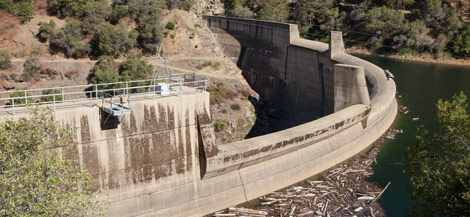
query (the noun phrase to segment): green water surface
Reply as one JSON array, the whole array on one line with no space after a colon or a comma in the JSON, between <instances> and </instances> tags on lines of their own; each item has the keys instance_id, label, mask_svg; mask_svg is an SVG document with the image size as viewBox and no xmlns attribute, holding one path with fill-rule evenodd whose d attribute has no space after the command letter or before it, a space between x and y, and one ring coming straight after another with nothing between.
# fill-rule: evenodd
<instances>
[{"instance_id":1,"label":"green water surface","mask_svg":"<svg viewBox=\"0 0 470 217\"><path fill-rule=\"evenodd\" d=\"M470 67L438 64L412 62L374 56L364 55L356 55L359 57L375 64L384 69L389 69L395 76L395 80L397 88L397 99L400 104L408 107L410 112L405 115L398 115L393 128L397 129L401 129L405 132L396 136L395 140L388 140L381 146L380 151L377 157L377 164L373 166L374 174L369 180L376 183L384 187L390 180L391 184L379 201L388 216L405 216L412 208L412 200L410 195L407 191L409 184L409 176L403 173L402 159L406 152L407 147L414 143L415 139L416 126L423 125L436 129L436 105L438 98L449 99L455 94L462 91L468 96L470 96ZM411 121L414 117L419 117L419 121Z\"/></svg>"}]
</instances>

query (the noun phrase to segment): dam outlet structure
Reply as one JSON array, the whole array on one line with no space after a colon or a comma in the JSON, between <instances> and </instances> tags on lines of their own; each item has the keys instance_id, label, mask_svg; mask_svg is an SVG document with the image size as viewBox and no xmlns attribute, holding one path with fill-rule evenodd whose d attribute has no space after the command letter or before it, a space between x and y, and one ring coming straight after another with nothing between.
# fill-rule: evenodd
<instances>
[{"instance_id":1,"label":"dam outlet structure","mask_svg":"<svg viewBox=\"0 0 470 217\"><path fill-rule=\"evenodd\" d=\"M126 105L126 114L119 117L118 123L111 126L102 123L102 111L99 98L90 98L79 107L76 102L64 102L61 109L55 108L55 119L63 124L68 124L77 129L76 140L79 144L74 152L78 153L79 163L92 174L96 189L108 189L108 197L104 198L111 203L106 215L113 216L200 216L248 201L293 184L319 173L344 161L367 148L382 136L392 124L397 113L396 90L394 81L386 77L384 70L362 59L346 54L341 32L331 31L329 44L299 38L298 25L243 19L209 16L204 18L205 23L216 36L226 55L236 62L248 83L270 107L270 111L277 117L275 121L276 132L235 142L217 145L210 113L209 93L204 90L207 80L200 87L191 83L194 79L184 79L179 85L170 85L169 94L163 96L152 91L131 97L131 103ZM0 108L0 121L11 116L11 107ZM28 117L26 112L20 112L14 118Z\"/></svg>"}]
</instances>

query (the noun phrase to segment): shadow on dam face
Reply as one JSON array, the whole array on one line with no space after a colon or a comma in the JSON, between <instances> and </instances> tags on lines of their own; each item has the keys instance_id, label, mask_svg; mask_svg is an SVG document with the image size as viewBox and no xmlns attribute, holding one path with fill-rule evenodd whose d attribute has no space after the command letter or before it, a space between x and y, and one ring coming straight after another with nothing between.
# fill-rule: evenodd
<instances>
[{"instance_id":1,"label":"shadow on dam face","mask_svg":"<svg viewBox=\"0 0 470 217\"><path fill-rule=\"evenodd\" d=\"M249 100L255 108L256 120L246 139L284 130L302 124L312 121L329 114L333 113L332 104L332 86L334 82L333 71L332 64L323 64L317 55L309 59L304 59L304 63L289 62L303 53L302 48L289 47L289 42L278 44L248 37L244 31L234 31L217 28L211 28L212 32L215 34L226 55L232 59L242 71L242 75L253 90L259 94L259 99L249 96ZM296 70L297 65L303 67L303 71Z\"/></svg>"}]
</instances>

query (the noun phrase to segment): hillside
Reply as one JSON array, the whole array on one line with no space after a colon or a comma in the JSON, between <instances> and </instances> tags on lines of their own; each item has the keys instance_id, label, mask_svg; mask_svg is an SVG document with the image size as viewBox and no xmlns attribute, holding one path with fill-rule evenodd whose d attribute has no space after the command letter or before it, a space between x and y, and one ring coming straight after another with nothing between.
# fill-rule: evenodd
<instances>
[{"instance_id":1,"label":"hillside","mask_svg":"<svg viewBox=\"0 0 470 217\"><path fill-rule=\"evenodd\" d=\"M0 71L0 91L76 85L89 83L93 81L95 64L102 58L95 54L93 41L101 24L97 24L92 32L87 32L85 25L86 17L64 17L46 12L43 5L38 7L28 21L22 23L18 17L6 12L0 12L5 19L0 19L0 24L5 31L0 32L0 49L8 52L11 57L11 67ZM216 135L218 143L224 143L243 139L253 126L255 119L254 107L248 100L249 96L257 97L256 93L247 85L235 63L224 55L214 36L204 24L201 16L207 14L217 14L223 12L223 6L219 1L199 1L194 4L190 11L179 9L163 9L154 25L160 33L151 34L162 34L159 42L163 46L171 68L176 73L196 73L209 77L211 96L211 106L212 117L219 125ZM118 64L128 60L129 56L136 55L147 64L156 64L155 60L156 54L144 47L145 43L136 41L135 45L118 54L114 53L114 60ZM73 33L79 38L69 46L74 46L78 43L89 44L89 50L86 55L78 56L74 54L79 47L69 50L57 49L57 37L65 31L66 37L65 43L74 38L68 36ZM111 28L117 28L118 34L120 26L126 26L126 37L131 37L132 31L140 31L139 26L144 28L146 24L139 24L139 19L129 15L119 19ZM48 27L46 40L41 40L45 33L44 24ZM169 23L174 23L174 28L163 28ZM75 26L83 29L77 36ZM47 26L52 20L54 24L51 29ZM113 53L102 53L103 57Z\"/></svg>"},{"instance_id":2,"label":"hillside","mask_svg":"<svg viewBox=\"0 0 470 217\"><path fill-rule=\"evenodd\" d=\"M295 23L299 24L302 37L327 42L329 30L339 30L343 32L347 47L357 47L368 50L377 54L390 54L422 56L429 58L444 59L456 58L461 59L470 59L470 25L468 16L469 0L378 0L363 1L351 0L327 0L323 1L315 0L296 0L292 1L276 0L255 1L247 0L226 0L226 14L230 16Z\"/></svg>"}]
</instances>

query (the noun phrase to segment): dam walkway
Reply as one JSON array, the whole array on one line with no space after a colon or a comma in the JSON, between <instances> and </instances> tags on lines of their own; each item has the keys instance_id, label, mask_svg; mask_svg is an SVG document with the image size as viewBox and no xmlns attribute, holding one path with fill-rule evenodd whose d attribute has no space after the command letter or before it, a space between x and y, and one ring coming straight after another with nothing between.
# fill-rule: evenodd
<instances>
[{"instance_id":1,"label":"dam walkway","mask_svg":"<svg viewBox=\"0 0 470 217\"><path fill-rule=\"evenodd\" d=\"M92 107L97 106L116 116L122 114L129 112L127 108L132 101L162 97L183 95L202 90L206 90L208 83L208 79L204 76L186 73L180 74L172 74L167 76L154 78L154 79L107 83L83 85L58 87L5 91L0 92L0 116L15 116L21 113L28 113L30 106L42 105L55 112L60 109L73 108L80 106Z\"/></svg>"}]
</instances>

